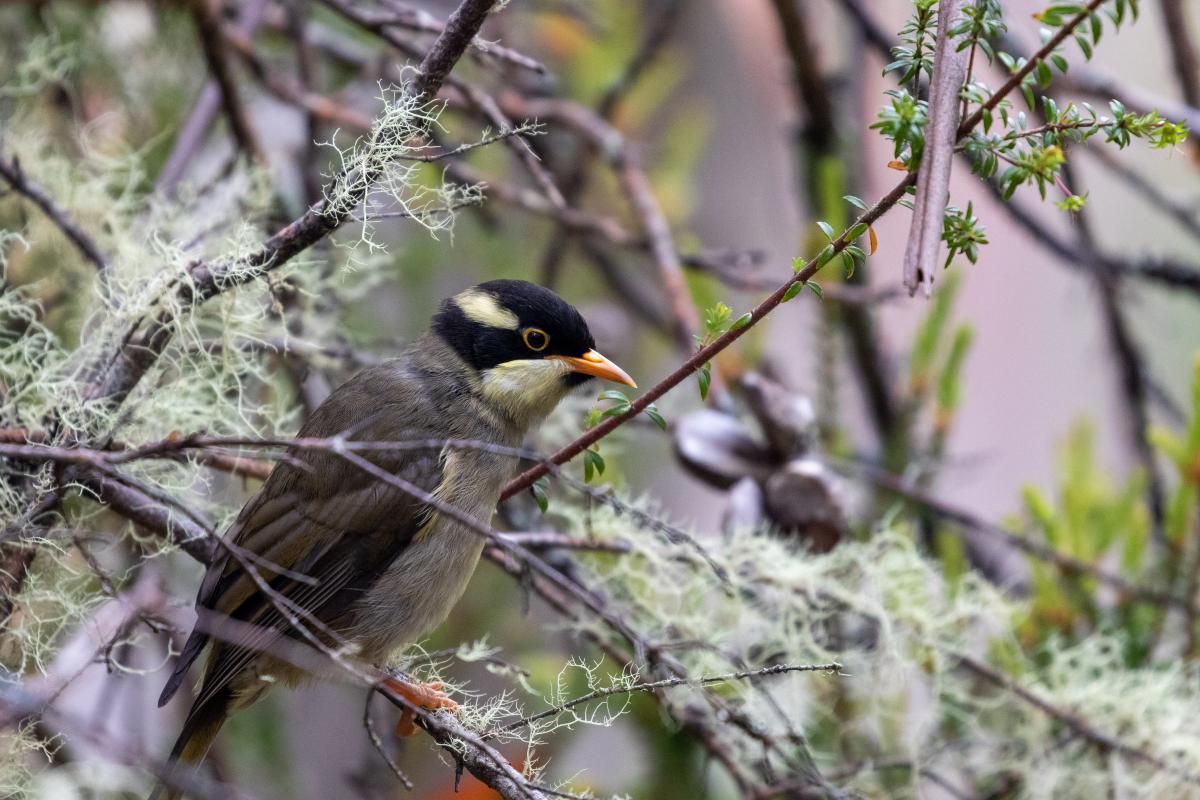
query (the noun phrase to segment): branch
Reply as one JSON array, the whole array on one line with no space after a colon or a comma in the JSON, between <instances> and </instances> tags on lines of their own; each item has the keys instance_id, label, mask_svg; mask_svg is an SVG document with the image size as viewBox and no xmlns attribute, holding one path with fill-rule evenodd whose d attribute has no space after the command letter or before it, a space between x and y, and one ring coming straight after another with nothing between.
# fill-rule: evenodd
<instances>
[{"instance_id":1,"label":"branch","mask_svg":"<svg viewBox=\"0 0 1200 800\"><path fill-rule=\"evenodd\" d=\"M17 192L39 207L50 220L67 238L76 248L86 260L90 262L102 273L107 270L106 260L91 237L71 219L66 211L62 208L42 189L27 178L15 156L9 163L0 155L0 176Z\"/></svg>"},{"instance_id":2,"label":"branch","mask_svg":"<svg viewBox=\"0 0 1200 800\"><path fill-rule=\"evenodd\" d=\"M959 94L966 76L968 53L960 48L950 34L955 21L961 14L966 0L941 0L938 6L937 37L930 91L928 123L925 128L925 140L913 208L913 214L903 262L903 281L911 296L923 285L926 297L931 296L942 235L956 140L975 126L966 126L964 131L956 132L959 113Z\"/></svg>"},{"instance_id":3,"label":"branch","mask_svg":"<svg viewBox=\"0 0 1200 800\"><path fill-rule=\"evenodd\" d=\"M660 689L684 685L693 686L703 686L728 683L735 681L795 672L818 672L840 673L842 665L836 661L825 664L809 665L793 665L783 664L710 676L703 676L695 678L678 677L649 682L641 682L629 685L616 685L597 689L534 714L501 726L484 734L482 738L489 739L506 732L529 726L535 722L558 715L574 707L599 699L616 695L643 692L654 692Z\"/></svg>"},{"instance_id":4,"label":"branch","mask_svg":"<svg viewBox=\"0 0 1200 800\"><path fill-rule=\"evenodd\" d=\"M265 157L251 123L248 112L239 94L236 80L233 74L221 26L211 0L190 0L191 11L208 69L220 92L220 98L227 118L239 148L256 162L263 163Z\"/></svg>"},{"instance_id":5,"label":"branch","mask_svg":"<svg viewBox=\"0 0 1200 800\"><path fill-rule=\"evenodd\" d=\"M1197 54L1197 48L1190 35L1191 28L1183 0L1163 0L1161 6L1165 33L1170 47L1174 69L1184 99L1191 107L1200 107L1200 58Z\"/></svg>"},{"instance_id":6,"label":"branch","mask_svg":"<svg viewBox=\"0 0 1200 800\"><path fill-rule=\"evenodd\" d=\"M114 460L98 451L81 448L54 448L45 444L50 438L47 432L17 427L0 427L0 455L19 458L49 459L72 463L97 464L102 463L122 463L120 459ZM193 455L197 463L238 476L262 481L268 477L272 469L270 463L237 455L209 450L201 450ZM186 461L186 446L162 451L175 460ZM110 442L106 452L121 452L129 449L129 445L119 442ZM185 437L168 437L168 443L172 438L181 439Z\"/></svg>"},{"instance_id":7,"label":"branch","mask_svg":"<svg viewBox=\"0 0 1200 800\"><path fill-rule=\"evenodd\" d=\"M230 288L250 281L280 266L339 228L366 196L387 165L375 164L351 183L343 172L333 180L349 184L336 209L328 208L328 200L321 200L262 244L258 250L237 261L213 263L195 262L188 268L188 279L177 288L178 300L183 307L204 302ZM416 107L423 107L433 101L448 75L498 0L464 0L448 20L444 29L420 64L418 75L404 90L405 96ZM119 403L138 383L166 346L174 333L172 317L165 313L149 322L142 336L135 336L136 326L109 363L100 367L97 379L88 388L87 399Z\"/></svg>"},{"instance_id":8,"label":"branch","mask_svg":"<svg viewBox=\"0 0 1200 800\"><path fill-rule=\"evenodd\" d=\"M792 287L805 284L827 263L849 246L854 238L849 234L860 225L870 225L899 202L915 182L916 173L911 173L886 195L857 219L854 225L846 230L817 256L811 259L789 279L751 310L746 324L733 328L695 352L681 365L633 401L626 412L604 420L552 455L548 460L527 470L506 485L502 497L507 498L529 487L536 480L549 472L551 464L561 465L577 455L644 411L649 405L677 386L698 369L754 327L783 302Z\"/></svg>"},{"instance_id":9,"label":"branch","mask_svg":"<svg viewBox=\"0 0 1200 800\"><path fill-rule=\"evenodd\" d=\"M1023 66L1011 75L991 97L962 122L958 129L958 139L963 138L981 122L985 113L991 111L1008 95L1018 88L1023 80L1081 25L1088 20L1092 13L1108 0L1091 0L1086 7L1075 16L1061 26Z\"/></svg>"},{"instance_id":10,"label":"branch","mask_svg":"<svg viewBox=\"0 0 1200 800\"><path fill-rule=\"evenodd\" d=\"M1075 734L1102 753L1117 753L1131 760L1141 762L1163 772L1175 775L1192 784L1200 785L1200 775L1094 728L1083 717L1057 706L990 665L964 654L955 654L962 666L972 673L1012 693L1023 701L1064 725Z\"/></svg>"}]
</instances>

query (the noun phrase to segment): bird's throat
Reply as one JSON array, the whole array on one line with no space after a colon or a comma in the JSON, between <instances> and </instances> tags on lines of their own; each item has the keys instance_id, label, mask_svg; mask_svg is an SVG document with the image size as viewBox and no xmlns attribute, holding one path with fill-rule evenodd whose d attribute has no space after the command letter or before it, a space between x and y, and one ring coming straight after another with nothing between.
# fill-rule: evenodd
<instances>
[{"instance_id":1,"label":"bird's throat","mask_svg":"<svg viewBox=\"0 0 1200 800\"><path fill-rule=\"evenodd\" d=\"M548 359L530 359L505 362L480 373L479 391L484 402L526 429L550 414L572 387L566 378L571 374L570 367L562 362Z\"/></svg>"}]
</instances>

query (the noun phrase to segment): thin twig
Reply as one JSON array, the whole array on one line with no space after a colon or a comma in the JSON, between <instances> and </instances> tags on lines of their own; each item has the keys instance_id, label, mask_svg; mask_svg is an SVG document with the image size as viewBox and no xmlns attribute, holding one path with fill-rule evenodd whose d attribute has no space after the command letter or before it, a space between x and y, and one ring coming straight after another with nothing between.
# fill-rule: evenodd
<instances>
[{"instance_id":1,"label":"thin twig","mask_svg":"<svg viewBox=\"0 0 1200 800\"><path fill-rule=\"evenodd\" d=\"M815 665L795 665L783 664L710 676L668 678L655 681L598 688L590 692L534 714L506 724L483 734L485 740L519 728L527 727L540 720L556 716L579 705L610 696L642 692L653 692L661 689L683 685L700 686L729 683L735 681L795 672L826 672L838 674L843 666L837 662Z\"/></svg>"},{"instance_id":2,"label":"thin twig","mask_svg":"<svg viewBox=\"0 0 1200 800\"><path fill-rule=\"evenodd\" d=\"M362 724L373 747L385 762L391 771L406 789L410 790L414 789L414 784L397 764L385 748L375 729L371 713L371 701L375 695L374 691L366 693L364 705Z\"/></svg>"}]
</instances>

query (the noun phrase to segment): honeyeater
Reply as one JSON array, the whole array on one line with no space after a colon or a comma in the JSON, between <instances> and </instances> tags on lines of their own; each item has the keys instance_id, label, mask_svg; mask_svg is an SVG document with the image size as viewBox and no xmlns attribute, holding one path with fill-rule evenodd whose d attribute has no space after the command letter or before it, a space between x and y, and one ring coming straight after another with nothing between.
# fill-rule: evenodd
<instances>
[{"instance_id":1,"label":"honeyeater","mask_svg":"<svg viewBox=\"0 0 1200 800\"><path fill-rule=\"evenodd\" d=\"M286 617L306 622L309 632L327 643L330 632L353 647L352 657L369 666L379 663L441 622L464 591L484 547L484 538L397 487L374 477L330 450L291 449L227 531L221 555L208 567L196 600L199 621L184 646L159 700L162 706L176 693L187 670L212 640L203 679L169 760L170 779L154 793L176 797L186 766L200 763L227 717L261 698L274 683L297 684L311 674L280 655L285 647L304 647L305 638ZM299 437L381 442L422 440L479 442L515 448L572 388L596 377L635 386L628 374L596 350L590 330L579 312L549 289L521 281L496 279L444 300L428 331L394 359L366 368L331 393L302 426ZM515 475L518 461L493 449L449 445L419 449L359 450L362 457L484 523L491 519L505 483ZM454 707L438 687L404 684L394 687L425 707Z\"/></svg>"}]
</instances>

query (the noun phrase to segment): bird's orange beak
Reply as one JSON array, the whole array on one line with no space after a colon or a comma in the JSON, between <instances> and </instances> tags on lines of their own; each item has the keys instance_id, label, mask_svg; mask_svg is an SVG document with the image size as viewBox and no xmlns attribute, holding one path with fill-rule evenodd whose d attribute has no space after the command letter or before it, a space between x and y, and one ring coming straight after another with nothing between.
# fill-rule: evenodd
<instances>
[{"instance_id":1,"label":"bird's orange beak","mask_svg":"<svg viewBox=\"0 0 1200 800\"><path fill-rule=\"evenodd\" d=\"M575 357L556 355L548 356L547 358L563 361L570 365L575 372L608 380L635 388L638 387L630 375L613 362L595 350L589 350L581 357Z\"/></svg>"}]
</instances>

